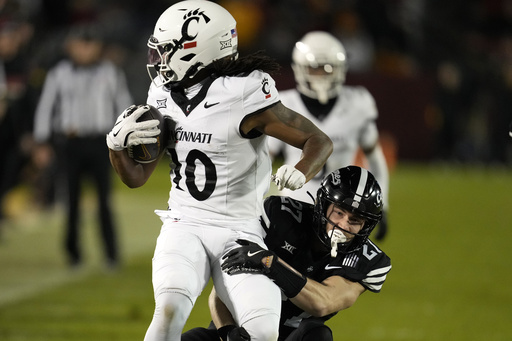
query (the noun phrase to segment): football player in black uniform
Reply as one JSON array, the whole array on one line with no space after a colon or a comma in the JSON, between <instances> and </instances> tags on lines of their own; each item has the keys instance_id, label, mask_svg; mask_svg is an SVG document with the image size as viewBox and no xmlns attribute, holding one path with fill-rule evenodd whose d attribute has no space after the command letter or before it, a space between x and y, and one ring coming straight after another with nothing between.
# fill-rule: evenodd
<instances>
[{"instance_id":1,"label":"football player in black uniform","mask_svg":"<svg viewBox=\"0 0 512 341\"><path fill-rule=\"evenodd\" d=\"M332 331L324 323L338 312L353 305L361 294L367 290L379 293L391 267L390 258L368 238L382 216L382 195L380 187L373 175L364 168L350 166L333 171L322 181L314 205L283 196L270 196L265 201L265 216L261 219L267 234L265 240L268 250L255 243L239 240L240 247L230 251L224 257L223 270L232 275L248 272L260 273L269 277L283 290L283 296L279 335L279 340L292 341L303 340L333 340ZM213 291L210 297L210 308L217 331L211 323L209 329L195 328L182 335L182 341L227 339L228 332L231 340L249 340L243 329L238 327Z\"/></svg>"}]
</instances>

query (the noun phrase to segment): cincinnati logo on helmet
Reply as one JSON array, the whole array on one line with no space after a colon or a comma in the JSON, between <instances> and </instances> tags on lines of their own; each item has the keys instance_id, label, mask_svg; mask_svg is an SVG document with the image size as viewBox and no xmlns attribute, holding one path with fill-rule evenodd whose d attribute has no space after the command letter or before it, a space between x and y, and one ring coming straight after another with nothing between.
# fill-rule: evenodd
<instances>
[{"instance_id":1,"label":"cincinnati logo on helmet","mask_svg":"<svg viewBox=\"0 0 512 341\"><path fill-rule=\"evenodd\" d=\"M202 19L206 25L212 20L202 11L198 8L189 12L183 16L184 22L182 26L181 31L182 36L175 46L179 47L183 46L183 49L187 49L197 47L197 41L194 41L197 37L199 30L198 26L201 22Z\"/></svg>"}]
</instances>

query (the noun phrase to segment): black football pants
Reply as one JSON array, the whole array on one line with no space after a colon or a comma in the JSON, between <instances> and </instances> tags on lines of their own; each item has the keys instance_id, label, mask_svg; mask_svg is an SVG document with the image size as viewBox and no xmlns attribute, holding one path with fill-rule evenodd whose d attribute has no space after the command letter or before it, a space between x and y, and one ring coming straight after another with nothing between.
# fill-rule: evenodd
<instances>
[{"instance_id":1,"label":"black football pants","mask_svg":"<svg viewBox=\"0 0 512 341\"><path fill-rule=\"evenodd\" d=\"M67 231L65 245L71 265L78 265L82 259L81 249L79 243L79 232L78 228L80 216L79 208L83 182L88 176L96 188L101 235L108 264L115 265L118 260L118 253L116 236L110 204L111 184L111 167L104 135L95 137L81 138L68 138L62 141L63 145L60 162L62 163L67 186Z\"/></svg>"}]
</instances>

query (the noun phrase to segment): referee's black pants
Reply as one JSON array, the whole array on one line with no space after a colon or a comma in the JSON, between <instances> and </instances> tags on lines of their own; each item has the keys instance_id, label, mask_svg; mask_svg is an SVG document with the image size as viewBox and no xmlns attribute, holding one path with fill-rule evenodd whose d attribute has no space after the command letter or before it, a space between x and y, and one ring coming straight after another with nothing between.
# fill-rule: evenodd
<instances>
[{"instance_id":1,"label":"referee's black pants","mask_svg":"<svg viewBox=\"0 0 512 341\"><path fill-rule=\"evenodd\" d=\"M79 265L82 260L82 254L79 242L80 199L82 192L81 186L88 175L96 188L101 234L104 250L108 265L115 266L119 260L116 235L110 203L112 167L109 160L108 149L105 142L105 136L65 138L62 142L62 158L58 161L62 162L67 188L67 231L65 241L65 247L68 253L70 265Z\"/></svg>"}]
</instances>

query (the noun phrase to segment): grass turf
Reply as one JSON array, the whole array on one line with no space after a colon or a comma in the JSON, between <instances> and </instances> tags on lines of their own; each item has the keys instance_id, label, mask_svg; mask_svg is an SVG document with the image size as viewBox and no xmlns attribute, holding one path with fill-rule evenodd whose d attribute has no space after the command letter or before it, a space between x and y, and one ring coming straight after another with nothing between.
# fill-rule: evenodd
<instances>
[{"instance_id":1,"label":"grass turf","mask_svg":"<svg viewBox=\"0 0 512 341\"><path fill-rule=\"evenodd\" d=\"M512 171L478 168L453 168L399 164L392 174L388 239L379 244L392 260L393 268L380 294L365 293L352 308L340 313L328 323L333 329L336 340L511 340L512 294L507 287L512 278L509 262L512 253L510 249L512 212L510 208L510 190L512 186ZM94 199L89 192L84 203L84 247L87 257L87 265L79 272L70 272L65 265L60 246L62 215L58 209L50 212L27 212L5 226L0 249L0 340L142 340L152 315L151 258L160 224L152 209L165 207L168 185L167 168L163 165L146 186L140 189L129 190L117 182L114 200L120 227L120 240L125 263L115 274L104 271L95 221ZM186 328L208 324L209 318L206 303L208 288L196 304Z\"/></svg>"}]
</instances>

